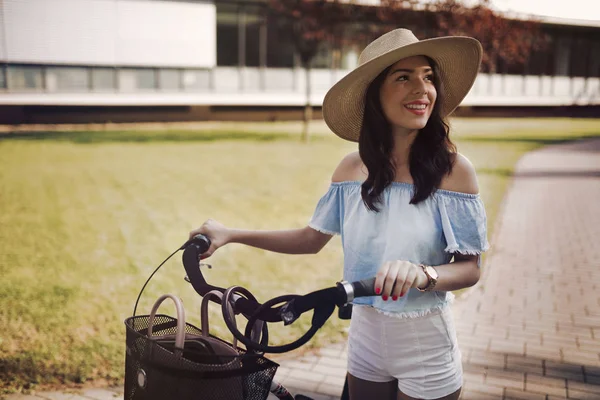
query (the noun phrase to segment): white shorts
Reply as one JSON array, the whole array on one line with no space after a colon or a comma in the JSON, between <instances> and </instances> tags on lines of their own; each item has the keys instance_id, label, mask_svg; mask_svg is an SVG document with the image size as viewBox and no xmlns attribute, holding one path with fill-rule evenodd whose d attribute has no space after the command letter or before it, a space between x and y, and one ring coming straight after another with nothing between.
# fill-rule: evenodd
<instances>
[{"instance_id":1,"label":"white shorts","mask_svg":"<svg viewBox=\"0 0 600 400\"><path fill-rule=\"evenodd\" d=\"M360 379L375 382L387 382L397 379L399 390L408 396L423 399L434 399L449 395L461 388L463 378L461 357L450 307L440 310L436 310L422 317L406 318L397 318L382 314L372 307L354 305L351 319L348 348L348 373Z\"/></svg>"}]
</instances>

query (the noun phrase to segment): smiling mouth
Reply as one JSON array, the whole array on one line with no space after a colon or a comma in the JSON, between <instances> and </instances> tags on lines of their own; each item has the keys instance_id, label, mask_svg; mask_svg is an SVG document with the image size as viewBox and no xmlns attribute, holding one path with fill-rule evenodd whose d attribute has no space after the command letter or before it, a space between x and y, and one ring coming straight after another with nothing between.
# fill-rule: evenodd
<instances>
[{"instance_id":1,"label":"smiling mouth","mask_svg":"<svg viewBox=\"0 0 600 400\"><path fill-rule=\"evenodd\" d=\"M409 109L419 110L423 110L427 108L427 104L409 104L404 106Z\"/></svg>"},{"instance_id":2,"label":"smiling mouth","mask_svg":"<svg viewBox=\"0 0 600 400\"><path fill-rule=\"evenodd\" d=\"M412 113L418 115L424 115L426 110L428 106L427 104L408 104L403 106Z\"/></svg>"}]
</instances>

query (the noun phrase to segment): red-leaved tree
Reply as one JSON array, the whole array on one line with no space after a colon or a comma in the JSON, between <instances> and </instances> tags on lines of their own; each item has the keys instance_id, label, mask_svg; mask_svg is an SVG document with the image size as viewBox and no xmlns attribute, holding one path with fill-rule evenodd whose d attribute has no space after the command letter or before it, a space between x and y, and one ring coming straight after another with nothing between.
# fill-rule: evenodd
<instances>
[{"instance_id":1,"label":"red-leaved tree","mask_svg":"<svg viewBox=\"0 0 600 400\"><path fill-rule=\"evenodd\" d=\"M467 5L459 0L382 0L378 3L364 0L268 0L271 11L278 18L282 20L293 41L295 49L306 72L306 100L302 136L304 140L308 140L308 128L312 113L310 101L310 75L311 63L323 43L327 43L333 48L356 44L363 45L384 33L396 28L402 27L411 29L419 39L441 36L464 35L474 37L482 43L484 53L482 63L483 72L496 73L499 62L509 65L518 65L525 62L532 51L545 45L538 21L530 19L511 19L491 7L490 0L478 0Z\"/></svg>"},{"instance_id":2,"label":"red-leaved tree","mask_svg":"<svg viewBox=\"0 0 600 400\"><path fill-rule=\"evenodd\" d=\"M346 36L345 31L350 25L354 25L363 20L366 14L372 7L366 7L353 0L269 0L270 12L274 13L280 20L284 21L284 26L288 29L297 54L305 71L305 99L304 124L302 132L302 139L307 142L309 134L309 122L312 117L312 107L310 102L311 90L311 83L310 79L311 63L322 45L326 43L333 47L338 47L350 43L359 43L365 39L360 34L360 30L355 30L355 34Z\"/></svg>"},{"instance_id":3,"label":"red-leaved tree","mask_svg":"<svg viewBox=\"0 0 600 400\"><path fill-rule=\"evenodd\" d=\"M545 44L541 30L541 24L537 20L530 18L511 19L493 8L489 0L479 0L468 5L459 0L433 0L426 3L411 1L409 6L405 0L382 0L383 9L378 16L389 25L412 26L419 38L462 35L474 37L481 42L483 49L482 72L496 73L499 62L508 65L521 65L526 62L532 51L542 48Z\"/></svg>"}]
</instances>

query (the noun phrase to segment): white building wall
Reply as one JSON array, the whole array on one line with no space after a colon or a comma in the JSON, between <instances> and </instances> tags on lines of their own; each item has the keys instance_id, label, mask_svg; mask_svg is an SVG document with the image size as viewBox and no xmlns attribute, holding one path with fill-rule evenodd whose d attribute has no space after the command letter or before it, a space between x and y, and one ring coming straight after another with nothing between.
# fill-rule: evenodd
<instances>
[{"instance_id":1,"label":"white building wall","mask_svg":"<svg viewBox=\"0 0 600 400\"><path fill-rule=\"evenodd\" d=\"M5 15L4 8L5 8L4 4L3 4L5 0L0 0L0 61L5 62L6 60L5 39L6 39L5 34L4 13Z\"/></svg>"},{"instance_id":2,"label":"white building wall","mask_svg":"<svg viewBox=\"0 0 600 400\"><path fill-rule=\"evenodd\" d=\"M2 4L1 26L0 55L6 62L19 63L138 66L159 66L210 68L216 66L216 6L211 2L188 2L161 0L0 0Z\"/></svg>"},{"instance_id":3,"label":"white building wall","mask_svg":"<svg viewBox=\"0 0 600 400\"><path fill-rule=\"evenodd\" d=\"M304 69L294 69L216 67L216 8L213 1L149 0L0 0L0 60L9 63L29 63L51 65L27 73L43 84L0 90L0 105L181 105L300 106L306 102L306 78ZM600 78L571 78L567 76L515 76L495 74L480 74L462 105L469 106L600 105ZM312 69L311 74L311 104L321 106L326 91L350 70ZM105 78L112 76L112 70L99 68L85 69L90 66L153 67L141 70L119 69L114 72L115 85L90 85L90 76L103 73ZM160 84L140 85L141 75L159 80ZM55 65L80 65L81 68L62 68ZM600 57L595 57L591 65L600 64ZM168 86L161 77L171 76ZM562 44L562 53L571 51Z\"/></svg>"}]
</instances>

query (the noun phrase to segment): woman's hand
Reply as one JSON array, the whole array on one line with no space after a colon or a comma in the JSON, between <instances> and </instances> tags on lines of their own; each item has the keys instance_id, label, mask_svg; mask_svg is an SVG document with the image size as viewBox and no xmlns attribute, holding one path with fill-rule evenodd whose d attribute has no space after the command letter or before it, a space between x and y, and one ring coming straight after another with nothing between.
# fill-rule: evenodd
<instances>
[{"instance_id":1,"label":"woman's hand","mask_svg":"<svg viewBox=\"0 0 600 400\"><path fill-rule=\"evenodd\" d=\"M211 245L207 251L200 256L200 259L204 259L210 257L217 249L230 242L231 231L222 224L215 220L209 219L198 228L191 231L189 234L190 239L199 234L203 234L209 238L211 242Z\"/></svg>"},{"instance_id":2,"label":"woman's hand","mask_svg":"<svg viewBox=\"0 0 600 400\"><path fill-rule=\"evenodd\" d=\"M420 266L407 261L392 261L390 262L385 262L380 268L376 275L375 288L375 292L382 295L383 300L387 300L391 296L394 301L406 294L410 288L425 287L428 283L428 279L425 273Z\"/></svg>"}]
</instances>

